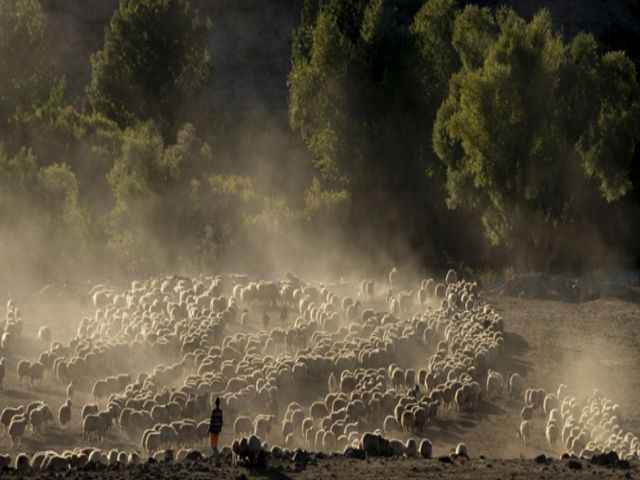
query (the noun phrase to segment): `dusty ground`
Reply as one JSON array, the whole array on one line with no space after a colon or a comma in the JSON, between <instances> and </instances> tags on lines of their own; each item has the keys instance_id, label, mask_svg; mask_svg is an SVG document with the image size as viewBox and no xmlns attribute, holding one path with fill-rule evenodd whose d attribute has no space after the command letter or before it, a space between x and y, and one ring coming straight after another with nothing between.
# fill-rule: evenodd
<instances>
[{"instance_id":1,"label":"dusty ground","mask_svg":"<svg viewBox=\"0 0 640 480\"><path fill-rule=\"evenodd\" d=\"M489 299L505 319L505 350L499 370L521 372L527 385L554 390L563 381L578 395L587 395L597 388L622 406L626 428L637 433L640 429L640 377L640 304L621 300L601 299L581 304L499 297ZM517 473L517 478L562 478L583 475L622 478L626 473L636 479L640 473L638 465L633 465L631 471L618 471L585 466L579 473L567 467L566 461L557 461L549 465L540 465L530 460L515 460L522 457L530 459L540 453L558 457L562 451L549 451L544 436L542 418L535 418L532 444L526 448L516 437L522 400L503 400L485 405L479 413L462 415L449 411L427 434L434 446L434 456L445 455L461 440L467 444L472 461L461 465L446 465L437 461L375 460L360 461L341 458L322 460L300 472L290 471L294 466L289 463L270 465L269 470L252 472L240 467L218 467L208 462L189 467L176 466L163 473L150 466L150 472L127 470L105 474L113 478L157 478L160 474L176 478L236 478L240 475L273 478L387 478L398 475L414 478L436 477L477 478L507 478ZM46 347L35 340L35 333L40 324L55 324L54 340L66 340L74 334L77 323L86 309L80 303L66 304L51 302L45 305L24 307L25 340L13 357L33 359ZM81 435L80 406L89 401L87 385L81 387L75 403L71 428L64 432L51 425L45 435L28 433L21 447L11 449L8 438L0 435L0 452L36 451L43 449L63 450L75 447ZM0 392L0 407L23 404L36 399L44 400L56 411L65 399L64 388L47 379L38 386L19 386L15 374L15 360L10 360L4 390ZM113 431L101 448L137 449L137 442ZM479 455L513 460L478 460ZM229 432L221 437L223 444L231 443Z\"/></svg>"},{"instance_id":2,"label":"dusty ground","mask_svg":"<svg viewBox=\"0 0 640 480\"><path fill-rule=\"evenodd\" d=\"M248 468L206 460L184 464L177 463L169 465L153 464L103 471L67 473L64 478L81 479L90 479L155 480L161 478L184 479L209 479L213 478L223 480L262 479L285 480L289 479L310 480L371 479L378 480L392 478L417 479L467 479L471 480L494 479L605 479L638 478L640 474L640 466L636 461L626 470L594 466L584 461L557 460L541 465L533 460L506 460L474 459L467 461L444 463L438 460L377 459L359 460L340 457L331 457L324 459L313 460L305 466L297 465L291 461L273 460L264 468ZM54 478L49 474L39 474L30 478ZM7 476L18 476L14 471Z\"/></svg>"}]
</instances>

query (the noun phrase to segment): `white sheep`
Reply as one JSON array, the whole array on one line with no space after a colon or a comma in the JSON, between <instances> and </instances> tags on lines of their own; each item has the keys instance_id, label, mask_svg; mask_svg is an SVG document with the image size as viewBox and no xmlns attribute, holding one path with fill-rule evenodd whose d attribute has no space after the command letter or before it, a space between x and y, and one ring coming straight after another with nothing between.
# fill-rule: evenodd
<instances>
[{"instance_id":1,"label":"white sheep","mask_svg":"<svg viewBox=\"0 0 640 480\"><path fill-rule=\"evenodd\" d=\"M66 425L71 421L71 415L72 411L71 406L71 401L68 397L66 401L59 409L58 417L61 429L65 429Z\"/></svg>"},{"instance_id":2,"label":"white sheep","mask_svg":"<svg viewBox=\"0 0 640 480\"><path fill-rule=\"evenodd\" d=\"M523 420L520 425L519 431L518 434L525 446L529 444L531 431L531 425L529 421L530 420Z\"/></svg>"},{"instance_id":3,"label":"white sheep","mask_svg":"<svg viewBox=\"0 0 640 480\"><path fill-rule=\"evenodd\" d=\"M517 373L513 373L509 378L509 393L512 398L517 398L522 395L523 387L523 381L521 376Z\"/></svg>"},{"instance_id":4,"label":"white sheep","mask_svg":"<svg viewBox=\"0 0 640 480\"><path fill-rule=\"evenodd\" d=\"M88 440L94 438L100 441L103 441L106 435L106 427L104 424L103 419L98 415L94 414L90 414L83 418L83 432L82 441Z\"/></svg>"},{"instance_id":5,"label":"white sheep","mask_svg":"<svg viewBox=\"0 0 640 480\"><path fill-rule=\"evenodd\" d=\"M39 328L37 336L38 340L44 343L50 343L52 337L50 328L47 326L43 326Z\"/></svg>"},{"instance_id":6,"label":"white sheep","mask_svg":"<svg viewBox=\"0 0 640 480\"><path fill-rule=\"evenodd\" d=\"M11 440L11 446L13 447L17 444L19 445L26 430L28 425L27 418L23 415L18 415L13 417L9 425L8 430L8 434Z\"/></svg>"},{"instance_id":7,"label":"white sheep","mask_svg":"<svg viewBox=\"0 0 640 480\"><path fill-rule=\"evenodd\" d=\"M19 382L20 386L21 385L24 378L29 378L29 371L32 363L27 360L22 360L18 362L17 367L17 371Z\"/></svg>"},{"instance_id":8,"label":"white sheep","mask_svg":"<svg viewBox=\"0 0 640 480\"><path fill-rule=\"evenodd\" d=\"M423 439L420 444L419 449L420 456L425 459L430 459L432 458L433 450L432 443L427 439Z\"/></svg>"},{"instance_id":9,"label":"white sheep","mask_svg":"<svg viewBox=\"0 0 640 480\"><path fill-rule=\"evenodd\" d=\"M4 387L4 378L6 373L6 369L5 364L6 366L6 361L4 357L3 357L1 358L0 359L0 389L1 391Z\"/></svg>"},{"instance_id":10,"label":"white sheep","mask_svg":"<svg viewBox=\"0 0 640 480\"><path fill-rule=\"evenodd\" d=\"M545 435L550 448L554 448L556 443L558 439L559 431L557 424L555 422L551 422L546 425Z\"/></svg>"}]
</instances>

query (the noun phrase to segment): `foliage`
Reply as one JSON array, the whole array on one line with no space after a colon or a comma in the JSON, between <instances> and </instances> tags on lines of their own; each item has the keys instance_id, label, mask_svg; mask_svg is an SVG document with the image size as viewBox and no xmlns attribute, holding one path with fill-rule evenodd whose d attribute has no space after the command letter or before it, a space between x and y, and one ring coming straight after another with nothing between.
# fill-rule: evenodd
<instances>
[{"instance_id":1,"label":"foliage","mask_svg":"<svg viewBox=\"0 0 640 480\"><path fill-rule=\"evenodd\" d=\"M439 164L424 133L431 129L436 110L446 93L447 70L454 68L436 48L450 43L452 26L446 27L447 18L454 15L453 5L443 16L438 10L441 2L428 2L431 9L423 8L411 28L400 21L395 12L381 1L331 0L320 5L311 28L307 19L296 35L304 39L305 48L294 49L289 84L290 92L289 111L291 124L311 151L322 188L345 192L349 197L347 215L338 217L346 229L356 236L373 227L380 232L403 232L415 248L422 248L437 237L425 226L436 218L436 211L444 207L437 184ZM432 179L425 178L425 171L429 171ZM439 23L442 29L433 29ZM441 70L435 72L436 63Z\"/></svg>"},{"instance_id":2,"label":"foliage","mask_svg":"<svg viewBox=\"0 0 640 480\"><path fill-rule=\"evenodd\" d=\"M207 48L209 24L201 19L188 0L121 0L106 30L103 48L91 57L92 72L88 95L93 108L122 127L132 126L139 121L155 121L163 130L172 129L179 116L180 109L197 98L209 81L211 64Z\"/></svg>"},{"instance_id":3,"label":"foliage","mask_svg":"<svg viewBox=\"0 0 640 480\"><path fill-rule=\"evenodd\" d=\"M105 33L103 47L91 58L91 82L83 97L69 99L65 78L52 75L65 69L50 60L56 57L43 11L37 0L0 0L0 262L8 273L31 269L37 278L66 277L82 270L141 275L160 272L208 271L242 263L250 268L277 268L278 250L293 258L310 247L319 256L343 246L401 260L408 252L430 270L456 265L479 271L504 267L504 250L517 270L546 270L559 257L564 267L596 266L617 248L638 258L637 232L638 206L637 162L632 164L639 134L639 88L634 67L623 52L605 52L590 35L581 33L568 40L555 30L546 10L527 22L505 7L494 10L451 0L426 0L411 19L384 0L305 0L299 26L292 32L288 119L291 129L279 128L275 139L263 125L275 121L272 110L252 116L251 129L231 112L193 106L209 83L208 25L187 0L120 0ZM241 140L257 133L264 150L250 151ZM601 258L591 253L601 247Z\"/></svg>"},{"instance_id":4,"label":"foliage","mask_svg":"<svg viewBox=\"0 0 640 480\"><path fill-rule=\"evenodd\" d=\"M28 138L28 122L35 108L46 99L52 80L52 67L45 37L46 19L38 0L0 0L0 135L8 151L16 153Z\"/></svg>"},{"instance_id":5,"label":"foliage","mask_svg":"<svg viewBox=\"0 0 640 480\"><path fill-rule=\"evenodd\" d=\"M549 13L543 10L528 23L509 9L500 9L495 18L496 30L486 10L468 7L456 20L454 44L465 66L450 79L448 97L439 110L433 134L434 149L447 167L448 205L472 209L480 214L487 235L492 242L506 244L511 254L513 264L520 270L547 270L567 225L571 223L585 199L596 187L610 202L624 195L630 186L627 177L638 134L638 89L633 64L620 52L601 54L592 36L581 34L567 45L560 34L553 32Z\"/></svg>"},{"instance_id":6,"label":"foliage","mask_svg":"<svg viewBox=\"0 0 640 480\"><path fill-rule=\"evenodd\" d=\"M74 174L67 165L55 164L45 167L38 167L36 159L30 150L23 148L12 158L0 150L0 229L0 234L4 240L0 246L0 256L6 257L8 263L17 259L23 260L27 252L32 263L39 265L41 275L59 275L65 272L72 258L81 259L85 253L88 226L86 215L80 206L78 196L78 185Z\"/></svg>"}]
</instances>

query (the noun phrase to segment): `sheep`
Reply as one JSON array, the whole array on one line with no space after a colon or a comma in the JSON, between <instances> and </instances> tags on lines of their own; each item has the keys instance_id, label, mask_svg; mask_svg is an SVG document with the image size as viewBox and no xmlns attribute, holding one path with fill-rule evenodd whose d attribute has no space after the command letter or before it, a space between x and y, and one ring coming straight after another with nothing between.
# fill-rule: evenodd
<instances>
[{"instance_id":1,"label":"sheep","mask_svg":"<svg viewBox=\"0 0 640 480\"><path fill-rule=\"evenodd\" d=\"M533 405L527 405L521 409L521 418L525 421L531 420L533 417L535 410L535 406Z\"/></svg>"},{"instance_id":2,"label":"sheep","mask_svg":"<svg viewBox=\"0 0 640 480\"><path fill-rule=\"evenodd\" d=\"M523 420L520 425L520 426L518 434L519 437L523 442L525 446L529 444L531 428L531 424L530 424L529 420Z\"/></svg>"},{"instance_id":3,"label":"sheep","mask_svg":"<svg viewBox=\"0 0 640 480\"><path fill-rule=\"evenodd\" d=\"M92 395L96 403L101 399L107 397L109 394L109 388L108 383L104 380L97 380L94 384L92 391Z\"/></svg>"},{"instance_id":4,"label":"sheep","mask_svg":"<svg viewBox=\"0 0 640 480\"><path fill-rule=\"evenodd\" d=\"M63 472L68 470L69 466L69 459L59 455L55 454L48 456L42 466L42 469L48 472Z\"/></svg>"},{"instance_id":5,"label":"sheep","mask_svg":"<svg viewBox=\"0 0 640 480\"><path fill-rule=\"evenodd\" d=\"M142 438L142 448L150 454L154 453L160 449L162 444L162 436L160 432L152 431L147 430Z\"/></svg>"},{"instance_id":6,"label":"sheep","mask_svg":"<svg viewBox=\"0 0 640 480\"><path fill-rule=\"evenodd\" d=\"M400 431L400 426L398 422L394 416L390 415L388 415L385 419L383 425L383 429L385 433L390 434Z\"/></svg>"},{"instance_id":7,"label":"sheep","mask_svg":"<svg viewBox=\"0 0 640 480\"><path fill-rule=\"evenodd\" d=\"M558 407L558 399L555 394L547 394L544 398L543 405L543 409L545 417L548 417L551 410Z\"/></svg>"},{"instance_id":8,"label":"sheep","mask_svg":"<svg viewBox=\"0 0 640 480\"><path fill-rule=\"evenodd\" d=\"M66 392L67 399L72 399L74 392L74 385L73 381L67 385Z\"/></svg>"},{"instance_id":9,"label":"sheep","mask_svg":"<svg viewBox=\"0 0 640 480\"><path fill-rule=\"evenodd\" d=\"M51 342L52 337L50 328L47 326L41 326L38 331L37 337L40 342L47 343L47 344Z\"/></svg>"},{"instance_id":10,"label":"sheep","mask_svg":"<svg viewBox=\"0 0 640 480\"><path fill-rule=\"evenodd\" d=\"M19 381L19 385L22 385L22 382L24 378L29 378L29 371L32 363L26 360L22 360L18 362L17 367L17 372Z\"/></svg>"},{"instance_id":11,"label":"sheep","mask_svg":"<svg viewBox=\"0 0 640 480\"><path fill-rule=\"evenodd\" d=\"M81 414L83 419L92 414L96 415L99 411L98 406L94 404L86 404L88 405L84 405Z\"/></svg>"},{"instance_id":12,"label":"sheep","mask_svg":"<svg viewBox=\"0 0 640 480\"><path fill-rule=\"evenodd\" d=\"M127 463L129 465L137 465L141 463L142 459L141 455L136 451L131 451L128 456Z\"/></svg>"},{"instance_id":13,"label":"sheep","mask_svg":"<svg viewBox=\"0 0 640 480\"><path fill-rule=\"evenodd\" d=\"M363 434L359 443L359 448L364 451L367 456L378 456L380 453L380 441L381 437L372 433L368 432Z\"/></svg>"},{"instance_id":14,"label":"sheep","mask_svg":"<svg viewBox=\"0 0 640 480\"><path fill-rule=\"evenodd\" d=\"M415 439L411 438L406 441L405 446L405 453L408 458L417 458L419 454L418 449L417 443L416 443Z\"/></svg>"},{"instance_id":15,"label":"sheep","mask_svg":"<svg viewBox=\"0 0 640 480\"><path fill-rule=\"evenodd\" d=\"M11 446L13 447L17 444L19 445L26 430L28 424L27 419L24 415L19 415L12 418L11 422L8 428L8 434L11 440Z\"/></svg>"},{"instance_id":16,"label":"sheep","mask_svg":"<svg viewBox=\"0 0 640 480\"><path fill-rule=\"evenodd\" d=\"M452 284L457 283L457 274L453 269L449 269L447 273L445 278L445 282L448 286Z\"/></svg>"},{"instance_id":17,"label":"sheep","mask_svg":"<svg viewBox=\"0 0 640 480\"><path fill-rule=\"evenodd\" d=\"M23 405L18 407L6 407L0 415L0 422L5 430L7 429L11 422L14 417L20 415L24 414L24 409Z\"/></svg>"},{"instance_id":18,"label":"sheep","mask_svg":"<svg viewBox=\"0 0 640 480\"><path fill-rule=\"evenodd\" d=\"M1 347L4 352L9 352L13 349L15 338L15 334L9 331L5 331L0 338L0 349Z\"/></svg>"},{"instance_id":19,"label":"sheep","mask_svg":"<svg viewBox=\"0 0 640 480\"><path fill-rule=\"evenodd\" d=\"M496 372L490 372L487 377L486 384L486 395L488 400L492 400L498 398L503 390L503 383L500 379L496 374Z\"/></svg>"},{"instance_id":20,"label":"sheep","mask_svg":"<svg viewBox=\"0 0 640 480\"><path fill-rule=\"evenodd\" d=\"M394 288L399 285L398 284L398 278L399 274L397 268L394 266L390 272L388 278L390 288Z\"/></svg>"},{"instance_id":21,"label":"sheep","mask_svg":"<svg viewBox=\"0 0 640 480\"><path fill-rule=\"evenodd\" d=\"M415 420L413 412L409 410L405 410L402 414L400 423L405 434L409 434L413 430L415 426Z\"/></svg>"},{"instance_id":22,"label":"sheep","mask_svg":"<svg viewBox=\"0 0 640 480\"><path fill-rule=\"evenodd\" d=\"M323 402L317 401L313 402L310 408L310 415L314 420L318 420L328 415L328 410L326 406Z\"/></svg>"},{"instance_id":23,"label":"sheep","mask_svg":"<svg viewBox=\"0 0 640 480\"><path fill-rule=\"evenodd\" d=\"M83 418L83 434L82 439L83 441L95 438L100 441L103 441L106 435L106 427L104 423L102 418L96 414L90 414Z\"/></svg>"},{"instance_id":24,"label":"sheep","mask_svg":"<svg viewBox=\"0 0 640 480\"><path fill-rule=\"evenodd\" d=\"M517 373L513 373L509 378L509 393L513 399L521 396L523 388L523 384L522 377Z\"/></svg>"},{"instance_id":25,"label":"sheep","mask_svg":"<svg viewBox=\"0 0 640 480\"><path fill-rule=\"evenodd\" d=\"M239 436L243 434L249 434L254 431L253 422L249 417L245 416L238 416L234 422L233 430L236 436Z\"/></svg>"},{"instance_id":26,"label":"sheep","mask_svg":"<svg viewBox=\"0 0 640 480\"><path fill-rule=\"evenodd\" d=\"M431 459L432 457L433 450L432 443L427 439L423 439L420 444L419 449L420 456L425 459Z\"/></svg>"},{"instance_id":27,"label":"sheep","mask_svg":"<svg viewBox=\"0 0 640 480\"><path fill-rule=\"evenodd\" d=\"M28 417L29 423L31 427L34 432L38 432L42 429L42 425L46 422L47 418L46 410L45 409L45 405L41 405L41 406L30 411Z\"/></svg>"},{"instance_id":28,"label":"sheep","mask_svg":"<svg viewBox=\"0 0 640 480\"><path fill-rule=\"evenodd\" d=\"M71 421L71 414L72 410L71 408L72 404L70 399L68 397L65 402L59 409L58 413L58 417L61 429L65 429L67 424Z\"/></svg>"},{"instance_id":29,"label":"sheep","mask_svg":"<svg viewBox=\"0 0 640 480\"><path fill-rule=\"evenodd\" d=\"M28 370L27 375L29 379L32 384L36 381L42 380L44 376L44 365L39 362L35 362L30 364Z\"/></svg>"},{"instance_id":30,"label":"sheep","mask_svg":"<svg viewBox=\"0 0 640 480\"><path fill-rule=\"evenodd\" d=\"M548 423L545 431L545 435L550 448L554 448L558 438L559 431L558 426L553 422Z\"/></svg>"},{"instance_id":31,"label":"sheep","mask_svg":"<svg viewBox=\"0 0 640 480\"><path fill-rule=\"evenodd\" d=\"M27 473L30 469L30 459L28 455L24 453L21 453L16 456L15 463L15 470L22 474Z\"/></svg>"},{"instance_id":32,"label":"sheep","mask_svg":"<svg viewBox=\"0 0 640 480\"><path fill-rule=\"evenodd\" d=\"M6 366L5 368L6 361L4 357L0 357L0 390L3 390L4 386L4 379L6 371Z\"/></svg>"},{"instance_id":33,"label":"sheep","mask_svg":"<svg viewBox=\"0 0 640 480\"><path fill-rule=\"evenodd\" d=\"M262 438L266 438L270 435L272 426L271 422L273 418L272 416L267 416L261 415L263 416L257 416L254 421L254 433L257 437Z\"/></svg>"},{"instance_id":34,"label":"sheep","mask_svg":"<svg viewBox=\"0 0 640 480\"><path fill-rule=\"evenodd\" d=\"M455 454L459 456L463 456L468 458L468 451L467 447L465 443L460 443L456 446L455 453Z\"/></svg>"}]
</instances>

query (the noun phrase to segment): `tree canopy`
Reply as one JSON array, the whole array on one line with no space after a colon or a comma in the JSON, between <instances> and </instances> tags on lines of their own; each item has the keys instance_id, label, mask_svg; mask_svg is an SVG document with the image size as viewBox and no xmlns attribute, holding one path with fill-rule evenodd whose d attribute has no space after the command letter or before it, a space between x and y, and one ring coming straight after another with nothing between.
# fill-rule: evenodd
<instances>
[{"instance_id":1,"label":"tree canopy","mask_svg":"<svg viewBox=\"0 0 640 480\"><path fill-rule=\"evenodd\" d=\"M131 126L139 121L155 120L165 129L175 127L174 122L180 118L180 110L196 99L210 80L211 64L208 48L208 22L202 19L188 0L121 0L106 30L103 48L91 57L91 82L88 89L88 96L93 108L122 127Z\"/></svg>"},{"instance_id":2,"label":"tree canopy","mask_svg":"<svg viewBox=\"0 0 640 480\"><path fill-rule=\"evenodd\" d=\"M453 44L463 63L463 68L450 79L448 97L439 109L433 133L434 149L447 168L448 205L470 209L480 214L488 239L497 244L504 243L511 253L512 261L519 269L546 271L555 254L559 241L587 197L597 191L609 201L617 200L629 190L628 171L639 133L639 90L633 63L621 52L601 53L593 37L582 33L566 44L561 34L553 31L549 13L543 9L529 23L508 9L499 9L494 18L487 9L469 7L456 19Z\"/></svg>"},{"instance_id":3,"label":"tree canopy","mask_svg":"<svg viewBox=\"0 0 640 480\"><path fill-rule=\"evenodd\" d=\"M52 63L49 56L45 37L46 19L38 0L0 0L0 135L5 144L10 143L18 150L28 137L26 124L31 120L38 105L47 99L52 79Z\"/></svg>"}]
</instances>

